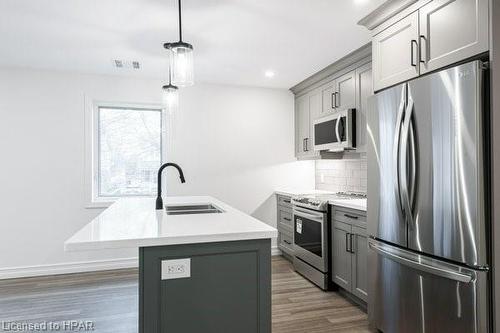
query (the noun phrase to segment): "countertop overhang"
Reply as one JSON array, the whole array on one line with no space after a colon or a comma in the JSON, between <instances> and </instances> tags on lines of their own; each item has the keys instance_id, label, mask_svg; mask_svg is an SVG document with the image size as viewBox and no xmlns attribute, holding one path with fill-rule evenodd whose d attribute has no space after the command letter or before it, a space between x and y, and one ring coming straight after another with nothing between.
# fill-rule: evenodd
<instances>
[{"instance_id":1,"label":"countertop overhang","mask_svg":"<svg viewBox=\"0 0 500 333\"><path fill-rule=\"evenodd\" d=\"M155 211L155 198L126 198L120 199L104 211L65 242L64 246L66 251L79 251L118 248L123 248L155 246L230 241L273 238L277 237L277 230L253 217L238 210L221 201L209 196L180 196L164 198L164 205L206 204L210 203L225 211L221 213L181 215L167 215L165 210Z\"/></svg>"}]
</instances>

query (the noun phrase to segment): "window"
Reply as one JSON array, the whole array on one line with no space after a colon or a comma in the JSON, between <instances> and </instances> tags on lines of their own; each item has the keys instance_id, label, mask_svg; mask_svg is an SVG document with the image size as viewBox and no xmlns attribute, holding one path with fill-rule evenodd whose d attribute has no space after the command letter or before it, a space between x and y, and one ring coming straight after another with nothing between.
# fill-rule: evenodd
<instances>
[{"instance_id":1,"label":"window","mask_svg":"<svg viewBox=\"0 0 500 333\"><path fill-rule=\"evenodd\" d=\"M112 201L116 198L130 196L151 196L156 194L157 188L157 181L156 177L158 169L164 159L163 125L164 121L162 109L150 107L134 107L107 105L99 105L94 108L93 118L92 177L92 202L103 202Z\"/></svg>"}]
</instances>

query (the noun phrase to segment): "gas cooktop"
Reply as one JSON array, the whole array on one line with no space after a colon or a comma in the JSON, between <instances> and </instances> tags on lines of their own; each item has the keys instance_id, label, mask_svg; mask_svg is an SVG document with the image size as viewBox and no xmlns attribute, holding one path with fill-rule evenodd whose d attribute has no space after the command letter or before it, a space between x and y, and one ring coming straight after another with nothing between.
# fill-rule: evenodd
<instances>
[{"instance_id":1,"label":"gas cooktop","mask_svg":"<svg viewBox=\"0 0 500 333\"><path fill-rule=\"evenodd\" d=\"M303 195L300 195L292 198L292 204L296 206L312 209L320 211L326 211L328 207L329 200L340 199L361 199L366 198L366 194L357 192L346 192L342 191L342 192L327 194Z\"/></svg>"}]
</instances>

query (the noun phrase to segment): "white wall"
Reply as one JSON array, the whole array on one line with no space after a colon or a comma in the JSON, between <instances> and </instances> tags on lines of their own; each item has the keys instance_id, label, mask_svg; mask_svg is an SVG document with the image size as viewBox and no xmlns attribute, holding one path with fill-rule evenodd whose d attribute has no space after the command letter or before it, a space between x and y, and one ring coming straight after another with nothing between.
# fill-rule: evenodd
<instances>
[{"instance_id":1,"label":"white wall","mask_svg":"<svg viewBox=\"0 0 500 333\"><path fill-rule=\"evenodd\" d=\"M137 249L67 253L63 249L63 242L101 211L97 209L87 209L84 184L84 127L85 99L115 102L140 103L159 103L161 81L19 69L0 69L0 149L1 153L0 174L0 277L45 273L50 269L54 272L91 268L95 266L66 266L70 263L91 262L111 259L137 257ZM187 184L179 184L176 173L169 170L167 195L212 195L274 226L276 216L273 188L278 187L314 188L314 162L295 162L293 155L293 97L289 91L266 89L199 84L181 91L180 111L172 116L171 139L168 160L179 163L185 171ZM38 268L33 266L48 265Z\"/></svg>"}]
</instances>

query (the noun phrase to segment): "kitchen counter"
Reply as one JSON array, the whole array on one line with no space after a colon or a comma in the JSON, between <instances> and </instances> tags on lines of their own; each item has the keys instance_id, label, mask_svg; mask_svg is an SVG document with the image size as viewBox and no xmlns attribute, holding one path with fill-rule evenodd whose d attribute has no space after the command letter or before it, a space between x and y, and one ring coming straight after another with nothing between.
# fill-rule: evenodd
<instances>
[{"instance_id":1,"label":"kitchen counter","mask_svg":"<svg viewBox=\"0 0 500 333\"><path fill-rule=\"evenodd\" d=\"M164 204L182 206L200 204L211 204L223 212L217 213L167 215L165 209L156 211L154 198L121 198L65 242L65 249L69 251L129 247L138 247L139 261L139 333L164 332L206 333L229 332L254 332L271 333L271 238L278 237L276 229L210 196L164 197Z\"/></svg>"},{"instance_id":2,"label":"kitchen counter","mask_svg":"<svg viewBox=\"0 0 500 333\"><path fill-rule=\"evenodd\" d=\"M328 194L335 193L330 191L311 189L301 189L285 188L275 189L275 194L281 195L292 196L304 195L323 194Z\"/></svg>"},{"instance_id":3,"label":"kitchen counter","mask_svg":"<svg viewBox=\"0 0 500 333\"><path fill-rule=\"evenodd\" d=\"M164 205L206 204L210 203L222 209L223 213L179 215L168 215L164 211L155 211L155 198L122 198L112 205L65 242L65 250L70 251L130 247L137 247L200 243L273 238L278 237L276 229L210 196L193 196L189 197L164 197Z\"/></svg>"},{"instance_id":4,"label":"kitchen counter","mask_svg":"<svg viewBox=\"0 0 500 333\"><path fill-rule=\"evenodd\" d=\"M329 200L329 204L343 207L348 208L359 210L366 212L367 208L367 199L361 199L355 198L357 199L337 199Z\"/></svg>"}]
</instances>

